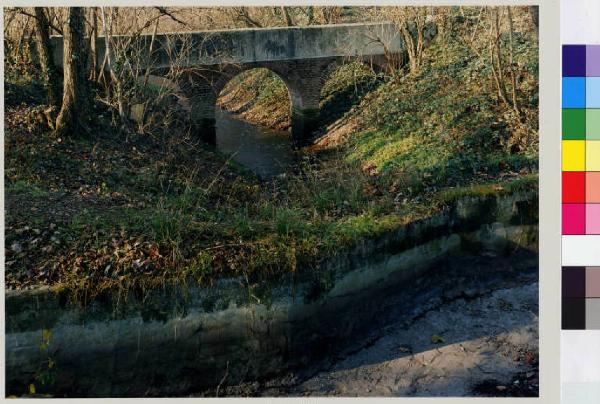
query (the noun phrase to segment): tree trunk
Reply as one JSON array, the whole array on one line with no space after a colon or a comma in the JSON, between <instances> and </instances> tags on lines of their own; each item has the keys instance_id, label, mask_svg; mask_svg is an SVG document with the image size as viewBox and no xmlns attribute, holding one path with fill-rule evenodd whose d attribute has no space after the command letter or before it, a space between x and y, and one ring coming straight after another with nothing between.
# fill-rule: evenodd
<instances>
[{"instance_id":1,"label":"tree trunk","mask_svg":"<svg viewBox=\"0 0 600 404\"><path fill-rule=\"evenodd\" d=\"M395 23L398 28L404 42L408 57L410 72L414 74L418 72L422 63L425 40L424 32L425 26L426 10L415 7L403 7L395 17Z\"/></svg>"},{"instance_id":2,"label":"tree trunk","mask_svg":"<svg viewBox=\"0 0 600 404\"><path fill-rule=\"evenodd\" d=\"M315 23L315 19L314 6L308 6L306 12L308 21L308 25L314 25Z\"/></svg>"},{"instance_id":3,"label":"tree trunk","mask_svg":"<svg viewBox=\"0 0 600 404\"><path fill-rule=\"evenodd\" d=\"M512 93L512 99L513 107L518 116L520 116L520 110L518 102L517 91L517 84L515 68L514 55L513 40L514 30L512 14L510 6L506 6L509 24L509 65L511 77Z\"/></svg>"},{"instance_id":4,"label":"tree trunk","mask_svg":"<svg viewBox=\"0 0 600 404\"><path fill-rule=\"evenodd\" d=\"M490 33L489 54L491 67L493 76L498 92L500 98L506 105L511 106L507 93L504 79L502 57L500 45L499 16L498 8L495 7L490 10Z\"/></svg>"},{"instance_id":5,"label":"tree trunk","mask_svg":"<svg viewBox=\"0 0 600 404\"><path fill-rule=\"evenodd\" d=\"M43 8L39 7L35 7L35 30L37 42L37 47L38 57L44 82L46 92L47 102L50 106L58 106L60 99L60 85L57 70L53 58L52 45L50 39L50 25L46 14Z\"/></svg>"},{"instance_id":6,"label":"tree trunk","mask_svg":"<svg viewBox=\"0 0 600 404\"><path fill-rule=\"evenodd\" d=\"M402 22L401 28L403 36L404 41L409 59L410 71L414 73L418 70L417 58L414 40L412 34L409 29L407 20Z\"/></svg>"},{"instance_id":7,"label":"tree trunk","mask_svg":"<svg viewBox=\"0 0 600 404\"><path fill-rule=\"evenodd\" d=\"M61 109L57 118L56 127L56 133L60 135L73 135L81 131L88 132L88 126L91 103L87 75L88 71L87 67L88 57L85 36L84 16L83 7L70 7L68 11L68 17L64 27L63 92L63 97Z\"/></svg>"},{"instance_id":8,"label":"tree trunk","mask_svg":"<svg viewBox=\"0 0 600 404\"><path fill-rule=\"evenodd\" d=\"M281 11L284 18L287 26L289 27L294 25L293 21L289 12L289 8L284 6L281 6Z\"/></svg>"},{"instance_id":9,"label":"tree trunk","mask_svg":"<svg viewBox=\"0 0 600 404\"><path fill-rule=\"evenodd\" d=\"M113 66L112 59L112 25L114 21L114 9L111 9L111 17L109 22L104 7L100 7L104 34L105 44L105 59L107 63L112 85L115 89L115 94L117 101L119 116L121 123L125 122L126 117L125 106L125 102L123 96L123 86L120 73L118 77ZM105 67L101 67L101 71L103 71ZM111 87L107 86L109 92Z\"/></svg>"},{"instance_id":10,"label":"tree trunk","mask_svg":"<svg viewBox=\"0 0 600 404\"><path fill-rule=\"evenodd\" d=\"M539 27L539 6L529 6L529 11L531 15L532 21L536 29L536 31Z\"/></svg>"},{"instance_id":11,"label":"tree trunk","mask_svg":"<svg viewBox=\"0 0 600 404\"><path fill-rule=\"evenodd\" d=\"M90 25L91 25L90 40L90 75L89 77L91 81L97 81L98 77L97 73L98 69L97 62L97 40L98 34L97 13L97 9L92 6L90 18L91 18Z\"/></svg>"}]
</instances>

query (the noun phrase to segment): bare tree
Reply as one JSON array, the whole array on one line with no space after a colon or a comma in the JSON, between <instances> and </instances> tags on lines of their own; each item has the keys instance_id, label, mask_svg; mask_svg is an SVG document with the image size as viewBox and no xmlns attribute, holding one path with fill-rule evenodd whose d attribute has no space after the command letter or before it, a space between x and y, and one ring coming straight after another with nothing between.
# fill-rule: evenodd
<instances>
[{"instance_id":1,"label":"bare tree","mask_svg":"<svg viewBox=\"0 0 600 404\"><path fill-rule=\"evenodd\" d=\"M405 45L409 61L409 66L412 73L418 72L422 62L425 43L424 33L427 10L425 7L394 7L390 13L395 24L397 26Z\"/></svg>"},{"instance_id":2,"label":"bare tree","mask_svg":"<svg viewBox=\"0 0 600 404\"><path fill-rule=\"evenodd\" d=\"M241 22L249 27L260 28L264 26L261 23L250 16L249 11L247 7L231 7L231 11L233 19Z\"/></svg>"},{"instance_id":3,"label":"bare tree","mask_svg":"<svg viewBox=\"0 0 600 404\"><path fill-rule=\"evenodd\" d=\"M90 73L89 77L91 81L96 81L98 77L97 54L97 48L98 26L97 7L91 7L90 12L90 33L89 37L90 43Z\"/></svg>"},{"instance_id":4,"label":"bare tree","mask_svg":"<svg viewBox=\"0 0 600 404\"><path fill-rule=\"evenodd\" d=\"M288 27L293 26L295 25L291 16L289 7L281 6L281 12L284 18L285 22Z\"/></svg>"},{"instance_id":5,"label":"bare tree","mask_svg":"<svg viewBox=\"0 0 600 404\"><path fill-rule=\"evenodd\" d=\"M536 29L536 31L539 27L539 6L529 6L528 8L532 19L532 21Z\"/></svg>"},{"instance_id":6,"label":"bare tree","mask_svg":"<svg viewBox=\"0 0 600 404\"><path fill-rule=\"evenodd\" d=\"M37 49L40 66L44 82L46 92L47 102L50 106L58 106L60 99L60 86L57 70L53 58L53 51L50 39L50 24L45 9L41 7L34 8L35 16L35 30L37 41Z\"/></svg>"},{"instance_id":7,"label":"bare tree","mask_svg":"<svg viewBox=\"0 0 600 404\"><path fill-rule=\"evenodd\" d=\"M32 19L29 15L21 13L19 8L6 8L4 12L5 21L4 22L4 39L5 75L18 76L24 75L30 68L30 54L27 41L24 34L29 30L29 24Z\"/></svg>"},{"instance_id":8,"label":"bare tree","mask_svg":"<svg viewBox=\"0 0 600 404\"><path fill-rule=\"evenodd\" d=\"M305 13L307 17L307 21L308 25L314 25L316 22L315 11L315 7L313 6L306 6L308 7L303 7L301 8Z\"/></svg>"},{"instance_id":9,"label":"bare tree","mask_svg":"<svg viewBox=\"0 0 600 404\"><path fill-rule=\"evenodd\" d=\"M492 7L490 10L490 18L489 41L488 49L489 55L489 60L495 85L500 98L505 104L510 106L510 102L508 98L504 76L504 66L500 43L499 12L498 7Z\"/></svg>"},{"instance_id":10,"label":"bare tree","mask_svg":"<svg viewBox=\"0 0 600 404\"><path fill-rule=\"evenodd\" d=\"M90 112L91 101L87 77L87 65L88 59L86 42L85 38L84 11L82 7L70 7L68 11L68 17L64 26L63 89L63 96L61 109L58 115L55 128L56 133L60 135L71 135L77 131L88 132L88 119Z\"/></svg>"},{"instance_id":11,"label":"bare tree","mask_svg":"<svg viewBox=\"0 0 600 404\"><path fill-rule=\"evenodd\" d=\"M513 43L514 27L511 6L506 7L509 25L509 67L511 79L512 93L512 105L518 117L520 114L520 110L517 95L517 84L515 68Z\"/></svg>"},{"instance_id":12,"label":"bare tree","mask_svg":"<svg viewBox=\"0 0 600 404\"><path fill-rule=\"evenodd\" d=\"M517 93L517 83L514 58L513 38L514 32L512 12L510 7L506 7L506 11L508 20L508 66L505 66L501 43L500 11L499 7L494 7L490 9L490 29L488 50L493 79L500 98L503 103L510 108L514 109L518 117L520 116L520 110ZM507 68L510 81L509 86L507 86L507 77L504 73ZM509 95L508 87L512 90Z\"/></svg>"},{"instance_id":13,"label":"bare tree","mask_svg":"<svg viewBox=\"0 0 600 404\"><path fill-rule=\"evenodd\" d=\"M343 7L337 6L325 6L321 7L317 7L318 11L320 12L323 24L333 24L338 23L341 18Z\"/></svg>"},{"instance_id":14,"label":"bare tree","mask_svg":"<svg viewBox=\"0 0 600 404\"><path fill-rule=\"evenodd\" d=\"M113 17L109 20L106 12L105 7L101 7L101 12L103 31L105 42L105 53L102 65L100 71L100 77L104 79L105 82L110 82L115 89L118 110L121 123L125 120L126 113L125 112L125 107L123 98L122 83L115 71L113 63L113 58L112 27ZM109 77L108 79L104 77L104 66L108 66ZM108 95L110 95L110 87L108 84L106 87Z\"/></svg>"}]
</instances>

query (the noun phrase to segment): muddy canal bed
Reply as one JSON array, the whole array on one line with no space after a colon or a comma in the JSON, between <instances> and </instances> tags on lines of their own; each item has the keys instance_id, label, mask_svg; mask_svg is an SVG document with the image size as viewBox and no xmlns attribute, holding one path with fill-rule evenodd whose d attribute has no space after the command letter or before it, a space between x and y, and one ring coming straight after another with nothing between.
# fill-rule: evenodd
<instances>
[{"instance_id":1,"label":"muddy canal bed","mask_svg":"<svg viewBox=\"0 0 600 404\"><path fill-rule=\"evenodd\" d=\"M280 378L263 382L251 381L220 389L219 396L448 396L538 396L538 271L534 260L520 255L511 259L492 257L465 257L446 263L445 273L472 273L458 282L433 278L418 285L423 295L415 300L411 312L407 313L401 291L388 297L385 309L386 315L373 319L372 330L366 337L351 344L343 353L329 358L322 366L303 369ZM200 393L194 396L214 396L218 392L211 390ZM481 276L472 276L480 270ZM490 266L496 269L490 272Z\"/></svg>"},{"instance_id":2,"label":"muddy canal bed","mask_svg":"<svg viewBox=\"0 0 600 404\"><path fill-rule=\"evenodd\" d=\"M537 282L522 286L498 290L475 297L462 297L427 312L409 324L404 321L391 324L382 331L382 336L372 345L335 363L331 368L318 373L291 389L290 393L296 395L357 396L464 396L481 395L504 396L538 396L537 354L538 350ZM443 342L432 343L438 334L442 334Z\"/></svg>"}]
</instances>

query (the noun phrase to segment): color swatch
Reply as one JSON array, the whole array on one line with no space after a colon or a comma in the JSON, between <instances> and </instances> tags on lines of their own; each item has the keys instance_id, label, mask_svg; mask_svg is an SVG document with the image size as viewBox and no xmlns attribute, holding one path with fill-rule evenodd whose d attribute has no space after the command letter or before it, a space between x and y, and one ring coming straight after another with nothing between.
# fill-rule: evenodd
<instances>
[{"instance_id":1,"label":"color swatch","mask_svg":"<svg viewBox=\"0 0 600 404\"><path fill-rule=\"evenodd\" d=\"M562 329L600 329L600 267L562 267Z\"/></svg>"},{"instance_id":2,"label":"color swatch","mask_svg":"<svg viewBox=\"0 0 600 404\"><path fill-rule=\"evenodd\" d=\"M600 235L600 45L563 45L562 62L562 217L562 235Z\"/></svg>"},{"instance_id":3,"label":"color swatch","mask_svg":"<svg viewBox=\"0 0 600 404\"><path fill-rule=\"evenodd\" d=\"M592 235L600 235L600 45L564 45L562 49L562 155L562 237L579 236L580 243ZM600 329L600 266L562 266L562 329L569 330Z\"/></svg>"},{"instance_id":4,"label":"color swatch","mask_svg":"<svg viewBox=\"0 0 600 404\"><path fill-rule=\"evenodd\" d=\"M556 81L572 78L569 97L565 94L562 103L579 106L562 110L562 124L555 129L561 130L560 141L580 141L584 146L575 146L565 150L585 161L574 161L563 153L562 174L556 170L555 175L562 176L562 204L577 204L585 206L567 210L585 224L567 223L568 217L562 217L568 234L561 235L561 266L553 271L562 273L562 326L560 352L560 368L561 392L547 395L543 402L559 397L562 404L577 404L600 403L600 326L597 321L600 316L600 245L600 235L594 234L593 209L587 210L587 206L600 204L600 172L593 168L599 164L593 161L593 147L588 151L586 145L600 140L600 110L597 103L600 93L597 89L597 81L600 76L600 34L598 19L600 13L600 0L561 0L560 19L561 44L583 44L579 46L563 46L562 51L562 77L555 77ZM546 245L548 254L553 247ZM590 47L585 44L597 44Z\"/></svg>"}]
</instances>

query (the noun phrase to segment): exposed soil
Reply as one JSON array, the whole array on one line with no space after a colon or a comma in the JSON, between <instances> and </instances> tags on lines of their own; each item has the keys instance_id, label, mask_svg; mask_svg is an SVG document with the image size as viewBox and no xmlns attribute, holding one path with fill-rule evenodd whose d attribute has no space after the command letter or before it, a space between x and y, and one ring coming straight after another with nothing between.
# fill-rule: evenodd
<instances>
[{"instance_id":1,"label":"exposed soil","mask_svg":"<svg viewBox=\"0 0 600 404\"><path fill-rule=\"evenodd\" d=\"M537 282L524 286L496 291L488 295L469 300L461 298L449 304L429 312L408 326L403 323L392 324L382 337L372 345L338 362L329 370L321 372L292 389L291 395L351 396L538 396L537 352L538 348Z\"/></svg>"},{"instance_id":2,"label":"exposed soil","mask_svg":"<svg viewBox=\"0 0 600 404\"><path fill-rule=\"evenodd\" d=\"M372 331L368 336L348 345L343 354L329 358L319 367L304 369L264 382L252 381L233 386L226 386L226 382L217 390L202 392L200 396L402 396L529 397L539 395L538 360L538 293L537 270L522 268L498 261L490 261L497 262L495 276L484 275L462 277L454 272L445 274L454 282L434 280L421 286L433 290L423 293L410 310L410 315L402 315L402 293L385 305L386 317L374 318ZM452 267L460 273L461 266L476 266L487 260L483 257L475 260L466 260Z\"/></svg>"}]
</instances>

